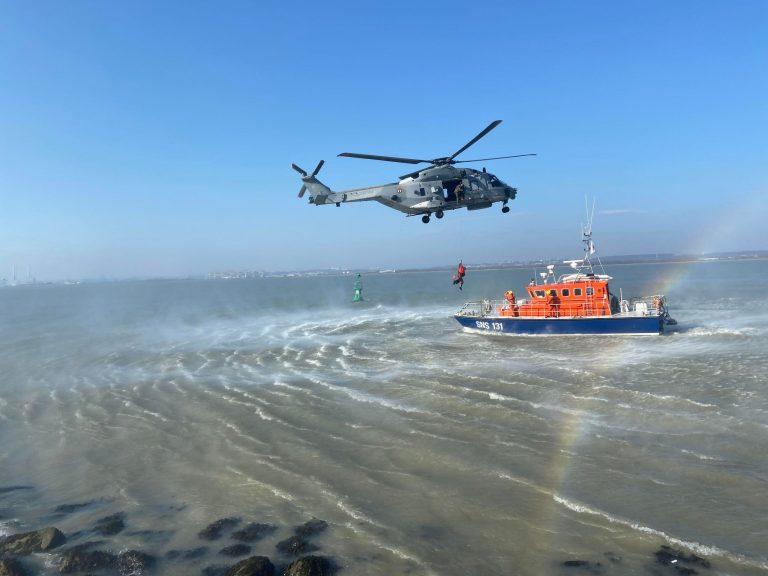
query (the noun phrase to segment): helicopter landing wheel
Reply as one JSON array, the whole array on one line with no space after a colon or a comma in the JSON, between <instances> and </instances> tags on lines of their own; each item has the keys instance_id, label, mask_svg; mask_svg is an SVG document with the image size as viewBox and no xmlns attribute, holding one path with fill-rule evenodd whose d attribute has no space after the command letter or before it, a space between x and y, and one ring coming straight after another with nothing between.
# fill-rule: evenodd
<instances>
[{"instance_id":1,"label":"helicopter landing wheel","mask_svg":"<svg viewBox=\"0 0 768 576\"><path fill-rule=\"evenodd\" d=\"M510 210L511 209L507 206L504 206L502 209L502 213L508 213Z\"/></svg>"},{"instance_id":2,"label":"helicopter landing wheel","mask_svg":"<svg viewBox=\"0 0 768 576\"><path fill-rule=\"evenodd\" d=\"M430 219L430 217L429 215L426 215L422 216L422 222L426 224L429 223Z\"/></svg>"},{"instance_id":3,"label":"helicopter landing wheel","mask_svg":"<svg viewBox=\"0 0 768 576\"><path fill-rule=\"evenodd\" d=\"M438 210L435 214L435 215L438 219L442 219L444 215L444 213L442 210Z\"/></svg>"}]
</instances>

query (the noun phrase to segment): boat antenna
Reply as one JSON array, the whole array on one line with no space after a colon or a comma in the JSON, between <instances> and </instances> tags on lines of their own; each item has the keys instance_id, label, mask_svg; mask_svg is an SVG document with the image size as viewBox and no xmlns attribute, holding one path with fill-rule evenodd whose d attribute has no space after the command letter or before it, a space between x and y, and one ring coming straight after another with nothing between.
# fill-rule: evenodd
<instances>
[{"instance_id":1,"label":"boat antenna","mask_svg":"<svg viewBox=\"0 0 768 576\"><path fill-rule=\"evenodd\" d=\"M592 270L592 264L590 260L590 256L596 254L596 249L592 237L592 224L593 222L596 198L593 197L593 201L591 213L589 209L587 197L585 195L585 207L587 215L587 223L582 230L582 242L584 243L585 261L589 269ZM596 258L600 268L605 275L604 268L598 254Z\"/></svg>"}]
</instances>

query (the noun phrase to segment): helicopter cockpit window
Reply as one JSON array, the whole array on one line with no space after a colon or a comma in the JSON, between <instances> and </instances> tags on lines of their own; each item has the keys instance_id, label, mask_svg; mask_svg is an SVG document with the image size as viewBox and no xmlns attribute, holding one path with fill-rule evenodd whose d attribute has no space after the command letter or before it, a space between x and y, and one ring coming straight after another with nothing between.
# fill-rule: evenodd
<instances>
[{"instance_id":1,"label":"helicopter cockpit window","mask_svg":"<svg viewBox=\"0 0 768 576\"><path fill-rule=\"evenodd\" d=\"M418 189L417 194L421 196L425 196L426 192L424 188L422 187Z\"/></svg>"},{"instance_id":2,"label":"helicopter cockpit window","mask_svg":"<svg viewBox=\"0 0 768 576\"><path fill-rule=\"evenodd\" d=\"M492 175L490 175L489 180L490 185L494 187L498 187L502 186L501 182L499 180L496 176Z\"/></svg>"}]
</instances>

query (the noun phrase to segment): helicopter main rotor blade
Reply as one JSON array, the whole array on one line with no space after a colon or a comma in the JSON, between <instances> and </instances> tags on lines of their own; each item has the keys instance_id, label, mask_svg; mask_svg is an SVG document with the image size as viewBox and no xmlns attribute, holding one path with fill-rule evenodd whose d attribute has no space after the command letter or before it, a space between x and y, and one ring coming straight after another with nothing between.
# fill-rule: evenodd
<instances>
[{"instance_id":1,"label":"helicopter main rotor blade","mask_svg":"<svg viewBox=\"0 0 768 576\"><path fill-rule=\"evenodd\" d=\"M312 174L312 176L316 176L319 172L324 163L324 160L321 160L316 167Z\"/></svg>"},{"instance_id":2,"label":"helicopter main rotor blade","mask_svg":"<svg viewBox=\"0 0 768 576\"><path fill-rule=\"evenodd\" d=\"M528 154L522 154L506 156L499 157L485 158L470 160L455 161L454 164L462 163L477 162L494 160L499 159L514 158L518 157L531 156L536 156L536 153L530 153Z\"/></svg>"},{"instance_id":3,"label":"helicopter main rotor blade","mask_svg":"<svg viewBox=\"0 0 768 576\"><path fill-rule=\"evenodd\" d=\"M353 153L346 152L338 154L339 157L346 157L366 159L394 162L413 164L424 163L431 163L431 160L416 159L396 157Z\"/></svg>"},{"instance_id":4,"label":"helicopter main rotor blade","mask_svg":"<svg viewBox=\"0 0 768 576\"><path fill-rule=\"evenodd\" d=\"M503 121L497 119L490 124L482 131L463 147L456 152L451 156L447 158L447 163L453 163L453 159L471 146L486 135Z\"/></svg>"}]
</instances>

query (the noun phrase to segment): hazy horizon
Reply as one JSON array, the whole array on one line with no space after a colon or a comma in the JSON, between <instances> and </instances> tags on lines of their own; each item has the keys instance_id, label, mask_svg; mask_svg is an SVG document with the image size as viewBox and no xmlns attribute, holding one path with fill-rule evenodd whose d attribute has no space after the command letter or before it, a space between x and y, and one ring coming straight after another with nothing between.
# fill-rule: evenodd
<instances>
[{"instance_id":1,"label":"hazy horizon","mask_svg":"<svg viewBox=\"0 0 768 576\"><path fill-rule=\"evenodd\" d=\"M455 263L444 263L430 266L391 268L363 267L337 267L290 269L256 269L247 267L210 270L202 273L175 275L151 275L39 278L29 272L23 274L17 270L15 284L12 274L7 277L0 275L0 287L4 285L21 285L43 283L81 282L96 282L201 279L216 279L227 280L244 278L228 277L227 274L247 274L246 278L259 276L276 277L290 275L323 275L365 273L372 274L396 272L402 273L441 270L449 270L455 267ZM693 254L660 253L656 254L659 263L674 263L694 261L762 260L768 258L768 250L742 250L742 251ZM463 262L469 268L492 269L496 267L523 268L548 263L564 266L564 262L568 259L565 255L536 260ZM598 267L604 263L608 266L612 266L654 263L653 254L616 254L594 257L593 264ZM218 274L223 276L219 278L212 277Z\"/></svg>"}]
</instances>

